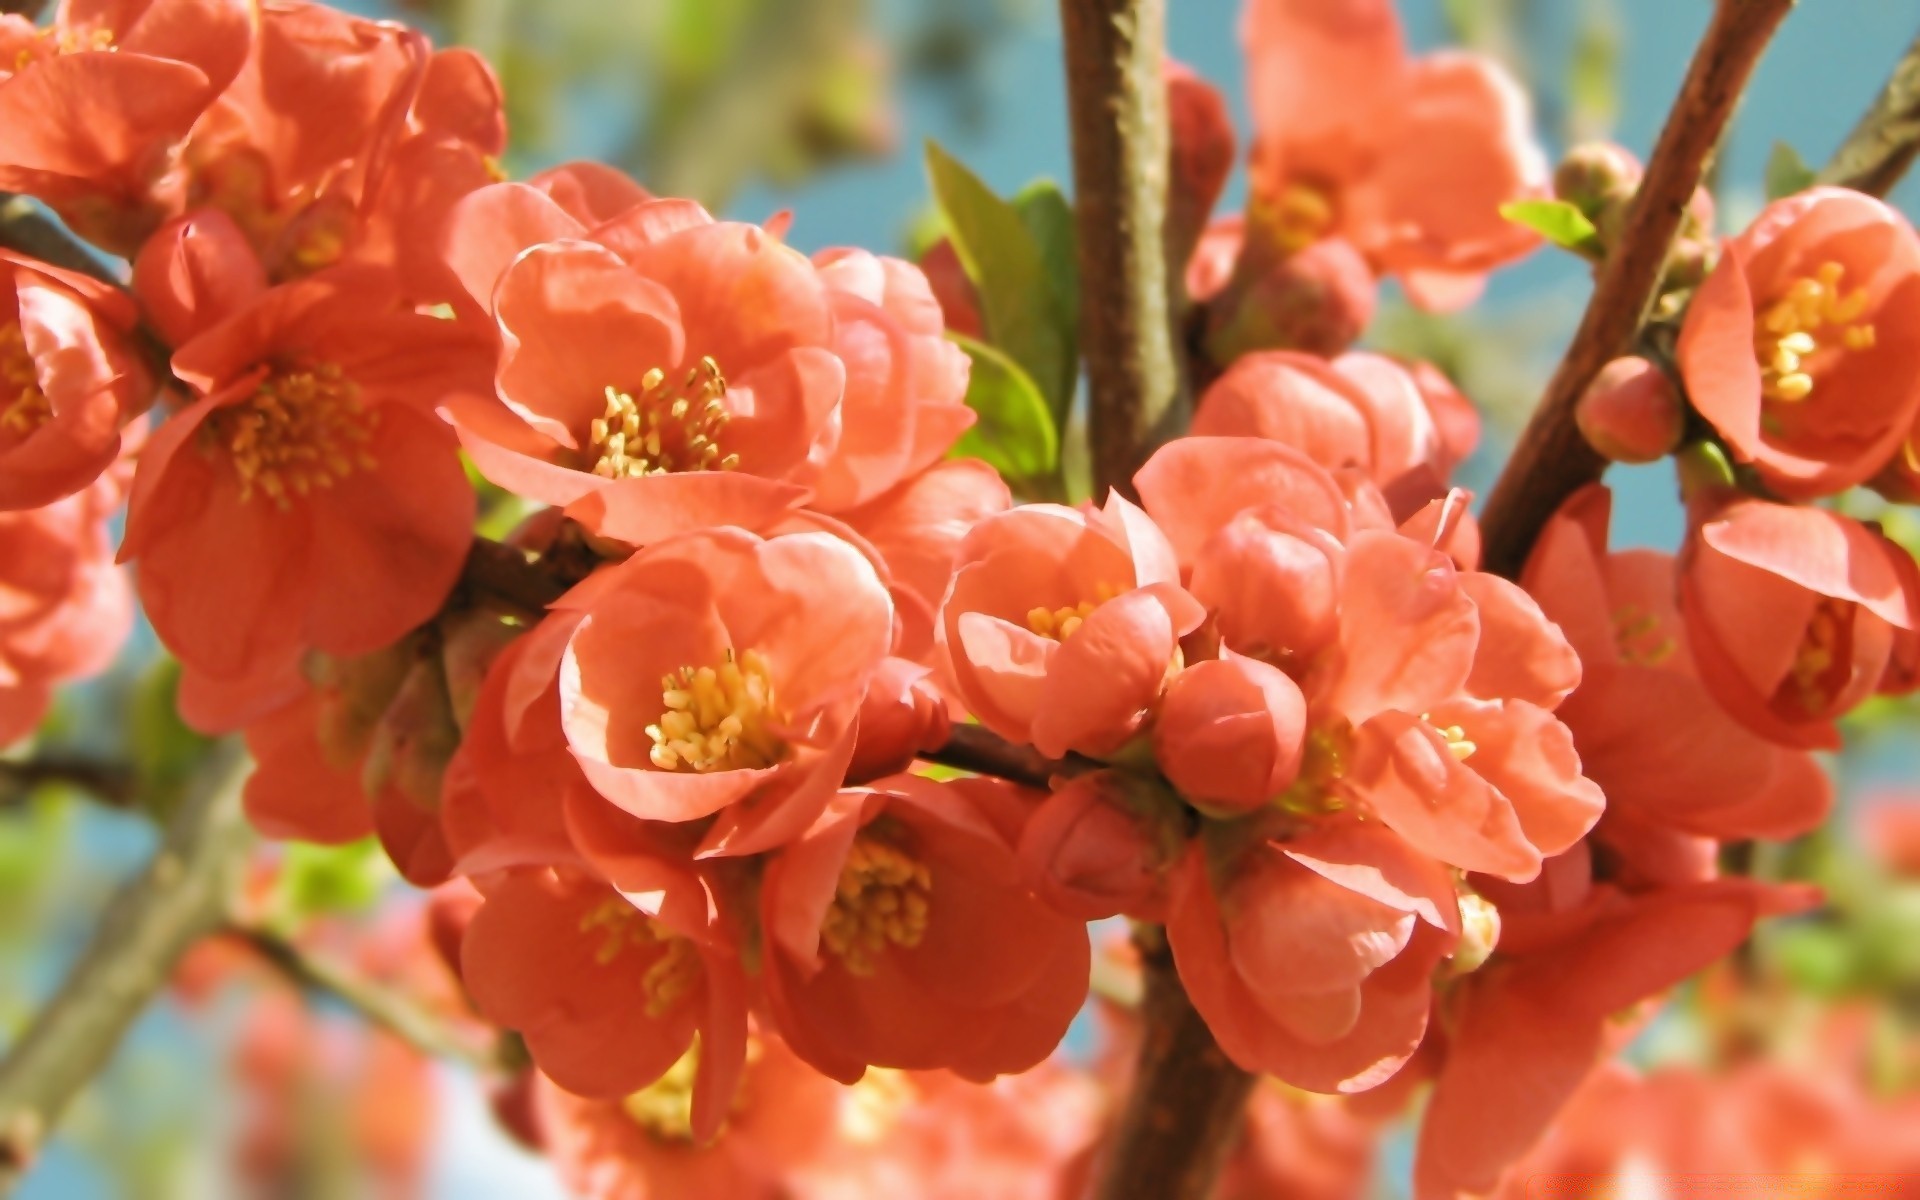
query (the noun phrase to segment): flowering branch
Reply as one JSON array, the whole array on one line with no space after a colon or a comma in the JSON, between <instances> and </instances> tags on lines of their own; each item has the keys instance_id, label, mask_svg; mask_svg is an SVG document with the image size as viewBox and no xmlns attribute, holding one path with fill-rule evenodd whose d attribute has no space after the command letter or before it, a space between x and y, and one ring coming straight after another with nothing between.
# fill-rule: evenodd
<instances>
[{"instance_id":1,"label":"flowering branch","mask_svg":"<svg viewBox=\"0 0 1920 1200\"><path fill-rule=\"evenodd\" d=\"M45 756L22 760L0 760L0 809L22 804L34 790L42 786L58 784L77 788L104 804L113 807L124 807L132 803L133 774L122 765L71 757Z\"/></svg>"},{"instance_id":2,"label":"flowering branch","mask_svg":"<svg viewBox=\"0 0 1920 1200\"><path fill-rule=\"evenodd\" d=\"M1690 198L1753 69L1773 33L1792 6L1792 0L1719 0L1627 215L1623 235L1603 265L1580 326L1488 500L1482 523L1484 569L1510 577L1519 571L1539 531L1567 497L1601 476L1607 462L1587 444L1574 421L1575 404L1601 367L1630 348L1656 295L1669 250Z\"/></svg>"},{"instance_id":3,"label":"flowering branch","mask_svg":"<svg viewBox=\"0 0 1920 1200\"><path fill-rule=\"evenodd\" d=\"M1916 38L1896 65L1886 85L1817 178L1822 182L1883 197L1905 173L1920 150L1920 37Z\"/></svg>"},{"instance_id":4,"label":"flowering branch","mask_svg":"<svg viewBox=\"0 0 1920 1200\"><path fill-rule=\"evenodd\" d=\"M166 983L187 948L225 921L229 897L254 838L239 801L248 759L237 739L216 748L201 769L195 786L167 827L162 845L145 870L122 888L103 917L92 940L60 988L0 1062L0 1194L10 1190L29 1167L64 1108L109 1059L127 1028Z\"/></svg>"},{"instance_id":5,"label":"flowering branch","mask_svg":"<svg viewBox=\"0 0 1920 1200\"><path fill-rule=\"evenodd\" d=\"M302 990L328 995L350 1007L370 1023L394 1035L424 1055L460 1062L480 1071L505 1071L517 1065L503 1038L488 1044L467 1036L442 1021L401 992L365 978L330 960L312 955L269 930L236 925L227 931Z\"/></svg>"},{"instance_id":6,"label":"flowering branch","mask_svg":"<svg viewBox=\"0 0 1920 1200\"><path fill-rule=\"evenodd\" d=\"M1164 250L1170 135L1162 63L1165 0L1061 0L1075 179L1081 302L1081 345L1085 348L1090 401L1088 426L1096 495L1112 487L1131 493L1131 476L1154 446L1170 436L1183 408L1181 375L1171 317L1169 269Z\"/></svg>"}]
</instances>

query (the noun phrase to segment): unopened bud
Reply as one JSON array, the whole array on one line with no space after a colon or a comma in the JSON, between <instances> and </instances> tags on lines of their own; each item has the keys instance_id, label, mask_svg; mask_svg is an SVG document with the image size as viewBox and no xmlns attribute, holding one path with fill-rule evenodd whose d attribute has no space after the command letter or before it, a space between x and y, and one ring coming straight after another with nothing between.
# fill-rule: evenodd
<instances>
[{"instance_id":1,"label":"unopened bud","mask_svg":"<svg viewBox=\"0 0 1920 1200\"><path fill-rule=\"evenodd\" d=\"M846 773L847 786L855 786L906 770L918 754L945 743L951 725L945 699L929 677L928 669L905 659L890 656L873 672L861 704L854 753Z\"/></svg>"},{"instance_id":2,"label":"unopened bud","mask_svg":"<svg viewBox=\"0 0 1920 1200\"><path fill-rule=\"evenodd\" d=\"M366 756L375 730L419 656L419 643L411 637L371 653L347 658L314 655L310 666L316 701L316 735L323 753L331 764L347 770Z\"/></svg>"},{"instance_id":3,"label":"unopened bud","mask_svg":"<svg viewBox=\"0 0 1920 1200\"><path fill-rule=\"evenodd\" d=\"M207 209L169 221L143 244L133 264L133 288L154 328L167 343L177 347L250 302L268 287L265 269L237 224L224 211Z\"/></svg>"},{"instance_id":4,"label":"unopened bud","mask_svg":"<svg viewBox=\"0 0 1920 1200\"><path fill-rule=\"evenodd\" d=\"M454 719L462 732L467 728L488 668L503 649L524 631L502 621L498 615L481 609L471 609L448 616L441 621L442 638L441 657Z\"/></svg>"},{"instance_id":5,"label":"unopened bud","mask_svg":"<svg viewBox=\"0 0 1920 1200\"><path fill-rule=\"evenodd\" d=\"M388 787L396 790L416 807L429 813L438 810L446 765L460 745L460 729L454 720L446 683L439 661L429 657L417 657L373 732L362 771L362 789L369 798L378 798Z\"/></svg>"},{"instance_id":6,"label":"unopened bud","mask_svg":"<svg viewBox=\"0 0 1920 1200\"><path fill-rule=\"evenodd\" d=\"M1300 770L1306 725L1306 702L1297 684L1281 670L1259 660L1228 653L1225 657L1200 663L1180 672L1169 685L1155 729L1154 744L1161 770L1180 793L1201 810L1227 816L1252 811L1272 801L1293 783Z\"/></svg>"},{"instance_id":7,"label":"unopened bud","mask_svg":"<svg viewBox=\"0 0 1920 1200\"><path fill-rule=\"evenodd\" d=\"M1462 929L1460 939L1445 968L1449 976L1456 977L1472 973L1484 965L1497 946L1501 930L1501 919L1497 907L1475 892L1463 890L1458 897L1459 909Z\"/></svg>"},{"instance_id":8,"label":"unopened bud","mask_svg":"<svg viewBox=\"0 0 1920 1200\"><path fill-rule=\"evenodd\" d=\"M1355 342L1374 315L1377 291L1373 273L1358 250L1341 238L1325 238L1281 258L1244 249L1232 279L1208 304L1203 347L1208 361L1221 370L1244 354L1262 350L1297 350L1328 357L1341 353Z\"/></svg>"},{"instance_id":9,"label":"unopened bud","mask_svg":"<svg viewBox=\"0 0 1920 1200\"><path fill-rule=\"evenodd\" d=\"M1599 213L1614 207L1624 208L1637 188L1642 176L1642 165L1631 152L1613 143L1593 142L1572 147L1556 168L1552 184L1556 198L1571 204L1596 221Z\"/></svg>"},{"instance_id":10,"label":"unopened bud","mask_svg":"<svg viewBox=\"0 0 1920 1200\"><path fill-rule=\"evenodd\" d=\"M1093 921L1119 915L1157 922L1165 919L1164 877L1166 869L1180 851L1179 804L1162 784L1124 770L1101 770L1066 779L1028 818L1017 851L1035 894L1062 914Z\"/></svg>"},{"instance_id":11,"label":"unopened bud","mask_svg":"<svg viewBox=\"0 0 1920 1200\"><path fill-rule=\"evenodd\" d=\"M1634 464L1654 462L1674 452L1684 431L1684 407L1672 380L1659 368L1644 358L1629 356L1613 360L1603 367L1576 404L1575 417L1579 430L1592 448L1610 461Z\"/></svg>"}]
</instances>

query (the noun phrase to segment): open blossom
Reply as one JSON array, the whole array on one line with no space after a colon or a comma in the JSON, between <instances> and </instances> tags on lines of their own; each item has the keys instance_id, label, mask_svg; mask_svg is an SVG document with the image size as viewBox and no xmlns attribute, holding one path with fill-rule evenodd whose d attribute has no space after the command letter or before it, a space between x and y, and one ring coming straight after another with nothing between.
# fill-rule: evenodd
<instances>
[{"instance_id":1,"label":"open blossom","mask_svg":"<svg viewBox=\"0 0 1920 1200\"><path fill-rule=\"evenodd\" d=\"M1770 742L1729 715L1700 677L1676 597L1676 570L1673 556L1643 549L1607 553L1610 494L1597 484L1572 497L1544 529L1527 564L1522 582L1580 654L1582 683L1556 712L1573 734L1584 772L1607 792L1610 812L1696 835L1730 839L1797 836L1819 825L1832 803L1832 787L1810 754Z\"/></svg>"},{"instance_id":2,"label":"open blossom","mask_svg":"<svg viewBox=\"0 0 1920 1200\"><path fill-rule=\"evenodd\" d=\"M1881 683L1898 632L1916 629L1915 597L1904 584L1908 573L1897 560L1908 552L1852 518L1828 510L1737 498L1717 502L1700 500L1680 565L1680 605L1694 662L1709 693L1736 721L1783 746L1836 749L1840 742L1833 722L1871 695Z\"/></svg>"},{"instance_id":3,"label":"open blossom","mask_svg":"<svg viewBox=\"0 0 1920 1200\"><path fill-rule=\"evenodd\" d=\"M1501 204L1544 192L1548 174L1545 159L1532 139L1526 97L1500 67L1480 56L1448 51L1411 59L1391 0L1250 0L1242 19L1255 137L1249 209L1249 238L1296 250L1330 235L1351 242L1380 274L1399 275L1415 301L1435 308L1452 308L1476 296L1486 272L1531 250L1538 239L1500 216Z\"/></svg>"},{"instance_id":4,"label":"open blossom","mask_svg":"<svg viewBox=\"0 0 1920 1200\"><path fill-rule=\"evenodd\" d=\"M1138 508L1114 493L1103 509L1084 511L1057 505L1025 505L978 522L961 546L961 562L942 609L939 635L958 697L988 728L1015 741L1030 742L1050 757L1072 752L1110 754L1142 728L1169 675L1179 667L1179 639L1197 628L1205 614L1178 584L1178 568L1165 537Z\"/></svg>"},{"instance_id":5,"label":"open blossom","mask_svg":"<svg viewBox=\"0 0 1920 1200\"><path fill-rule=\"evenodd\" d=\"M1718 264L1693 297L1679 340L1678 364L1693 406L1719 431L1738 460L1752 462L1766 486L1789 500L1834 494L1876 475L1907 443L1920 411L1920 346L1901 334L1920 319L1920 239L1902 215L1875 198L1837 188L1819 187L1776 201L1743 233L1727 241Z\"/></svg>"},{"instance_id":6,"label":"open blossom","mask_svg":"<svg viewBox=\"0 0 1920 1200\"><path fill-rule=\"evenodd\" d=\"M661 543L588 580L560 605L582 615L560 666L561 713L567 742L592 785L616 806L647 821L688 822L719 816L706 832L705 849L718 853L751 854L778 846L807 828L840 786L854 747L854 723L869 677L889 652L893 622L891 603L870 563L850 544L820 532L762 538L737 530L713 530Z\"/></svg>"},{"instance_id":7,"label":"open blossom","mask_svg":"<svg viewBox=\"0 0 1920 1200\"><path fill-rule=\"evenodd\" d=\"M59 683L98 674L113 662L133 626L132 598L125 574L114 565L107 521L118 498L118 490L111 478L44 508L0 512L0 749L33 732L51 704L53 688Z\"/></svg>"},{"instance_id":8,"label":"open blossom","mask_svg":"<svg viewBox=\"0 0 1920 1200\"><path fill-rule=\"evenodd\" d=\"M252 4L239 0L63 0L49 29L36 29L29 18L0 12L0 189L34 195L50 204L81 234L113 250L130 253L161 216L150 202L149 191L169 164L172 150L241 68L252 38Z\"/></svg>"},{"instance_id":9,"label":"open blossom","mask_svg":"<svg viewBox=\"0 0 1920 1200\"><path fill-rule=\"evenodd\" d=\"M761 888L767 997L776 1024L798 1055L831 1077L851 1084L870 1066L948 1070L978 1082L1029 1069L1053 1051L1085 997L1090 951L1084 923L1051 911L1027 890L998 807L1021 803L1010 785L987 779L940 782L899 775L868 790L843 792L823 820L769 861Z\"/></svg>"},{"instance_id":10,"label":"open blossom","mask_svg":"<svg viewBox=\"0 0 1920 1200\"><path fill-rule=\"evenodd\" d=\"M475 501L451 435L430 409L442 390L459 385L471 363L470 342L450 323L398 309L390 291L364 275L350 272L273 288L176 351L172 369L192 390L191 401L151 436L135 475L121 560L137 562L140 596L157 633L187 666L216 679L234 680L310 648L337 655L361 654L392 643L437 611L458 575L470 540Z\"/></svg>"},{"instance_id":11,"label":"open blossom","mask_svg":"<svg viewBox=\"0 0 1920 1200\"><path fill-rule=\"evenodd\" d=\"M0 249L0 510L32 508L80 491L101 475L121 452L122 430L145 410L153 398L154 380L131 341L139 314L122 292L97 280Z\"/></svg>"}]
</instances>

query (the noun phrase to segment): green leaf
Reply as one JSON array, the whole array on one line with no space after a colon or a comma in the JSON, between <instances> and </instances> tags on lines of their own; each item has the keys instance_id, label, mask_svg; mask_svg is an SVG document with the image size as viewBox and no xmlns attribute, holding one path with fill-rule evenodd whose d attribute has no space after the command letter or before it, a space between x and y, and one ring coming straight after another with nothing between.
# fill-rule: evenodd
<instances>
[{"instance_id":1,"label":"green leaf","mask_svg":"<svg viewBox=\"0 0 1920 1200\"><path fill-rule=\"evenodd\" d=\"M1784 141L1774 141L1765 169L1765 186L1768 199L1775 200L1807 189L1816 183L1816 175L1791 145Z\"/></svg>"},{"instance_id":2,"label":"green leaf","mask_svg":"<svg viewBox=\"0 0 1920 1200\"><path fill-rule=\"evenodd\" d=\"M1064 335L1070 350L1069 364L1077 363L1077 343L1079 311L1077 236L1072 207L1059 186L1050 179L1039 179L1029 184L1015 196L1014 203L1023 222L1039 246L1051 291L1064 323ZM1056 425L1064 423L1065 406L1056 411ZM1073 379L1069 376L1065 390L1070 402Z\"/></svg>"},{"instance_id":3,"label":"green leaf","mask_svg":"<svg viewBox=\"0 0 1920 1200\"><path fill-rule=\"evenodd\" d=\"M1071 323L1051 283L1050 255L1016 205L994 194L979 178L930 140L926 152L929 177L957 255L979 294L988 339L1014 361L1037 386L1048 413L1064 413L1070 404L1078 366Z\"/></svg>"},{"instance_id":4,"label":"green leaf","mask_svg":"<svg viewBox=\"0 0 1920 1200\"><path fill-rule=\"evenodd\" d=\"M1012 481L1039 481L1049 479L1057 469L1059 449L1058 435L1046 402L1032 378L1012 359L995 348L959 334L947 335L969 355L972 365L966 401L979 417L953 448L953 455L979 457Z\"/></svg>"},{"instance_id":5,"label":"green leaf","mask_svg":"<svg viewBox=\"0 0 1920 1200\"><path fill-rule=\"evenodd\" d=\"M1522 200L1503 204L1499 210L1502 218L1533 230L1558 246L1580 253L1597 241L1597 230L1585 214L1571 203L1559 200Z\"/></svg>"}]
</instances>

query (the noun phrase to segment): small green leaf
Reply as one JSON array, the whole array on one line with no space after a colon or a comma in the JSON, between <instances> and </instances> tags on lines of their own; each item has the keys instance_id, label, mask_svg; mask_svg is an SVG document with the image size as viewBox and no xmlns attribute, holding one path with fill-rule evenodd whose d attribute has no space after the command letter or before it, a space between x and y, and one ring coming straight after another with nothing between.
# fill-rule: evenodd
<instances>
[{"instance_id":1,"label":"small green leaf","mask_svg":"<svg viewBox=\"0 0 1920 1200\"><path fill-rule=\"evenodd\" d=\"M1558 246L1581 253L1597 241L1597 230L1585 214L1573 204L1559 200L1522 200L1503 204L1499 210L1502 218L1533 230Z\"/></svg>"},{"instance_id":2,"label":"small green leaf","mask_svg":"<svg viewBox=\"0 0 1920 1200\"><path fill-rule=\"evenodd\" d=\"M1765 186L1768 199L1775 200L1805 190L1816 183L1816 175L1791 145L1784 141L1774 141L1765 169Z\"/></svg>"},{"instance_id":3,"label":"small green leaf","mask_svg":"<svg viewBox=\"0 0 1920 1200\"><path fill-rule=\"evenodd\" d=\"M1059 448L1057 433L1045 399L1031 377L1009 357L993 347L952 332L948 336L968 354L972 365L966 401L979 417L953 448L953 455L977 457L992 465L1011 481L1040 481L1049 479L1057 469Z\"/></svg>"},{"instance_id":4,"label":"small green leaf","mask_svg":"<svg viewBox=\"0 0 1920 1200\"><path fill-rule=\"evenodd\" d=\"M1016 205L994 194L978 177L930 140L926 152L930 181L958 258L979 294L988 339L1014 361L1038 387L1048 413L1063 413L1070 404L1078 366L1070 319L1053 287L1049 252ZM1053 220L1036 208L1036 221L1044 225Z\"/></svg>"}]
</instances>

